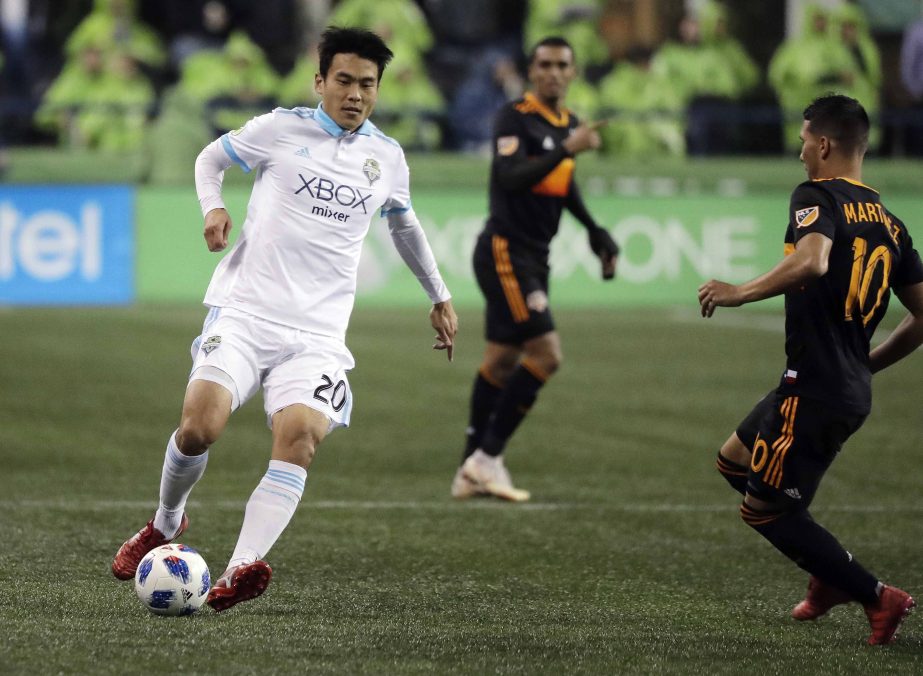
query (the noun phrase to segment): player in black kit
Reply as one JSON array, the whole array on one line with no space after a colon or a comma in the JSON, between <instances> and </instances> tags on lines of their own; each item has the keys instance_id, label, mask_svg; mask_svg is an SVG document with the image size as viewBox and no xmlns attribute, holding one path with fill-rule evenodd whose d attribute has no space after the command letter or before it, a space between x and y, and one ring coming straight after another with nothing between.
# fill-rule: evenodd
<instances>
[{"instance_id":1,"label":"player in black kit","mask_svg":"<svg viewBox=\"0 0 923 676\"><path fill-rule=\"evenodd\" d=\"M871 408L871 375L908 355L923 342L923 265L905 226L882 205L878 193L861 182L862 161L867 144L869 121L858 101L838 94L817 98L804 112L801 159L810 178L793 191L785 240L785 258L767 273L739 286L713 280L702 285L697 292L703 316L710 317L718 306L732 307L785 293L787 367L778 385L751 412L721 448L717 465L724 478L745 497L740 509L742 519L810 575L806 598L791 610L795 620L817 619L835 605L856 601L863 605L871 627L870 645L890 643L915 602L907 592L885 585L863 567L830 533L812 519L808 509L823 476L844 443L863 423ZM870 338L886 311L892 289L910 314L885 341L870 352Z\"/></svg>"},{"instance_id":2,"label":"player in black kit","mask_svg":"<svg viewBox=\"0 0 923 676\"><path fill-rule=\"evenodd\" d=\"M575 74L573 49L564 39L553 37L540 41L530 55L528 75L532 91L501 109L495 121L493 157L490 178L490 216L476 243L473 262L477 281L486 299L486 346L484 358L473 387L465 454L452 484L452 497L465 498L482 493L517 502L529 499L529 493L513 487L501 454L511 435L533 404L541 387L561 365L561 347L548 304L549 247L565 207L587 228L590 246L602 263L604 279L614 278L618 247L608 232L594 221L584 203L574 179L575 155L599 146L598 123L582 123L563 105L567 87Z\"/></svg>"}]
</instances>

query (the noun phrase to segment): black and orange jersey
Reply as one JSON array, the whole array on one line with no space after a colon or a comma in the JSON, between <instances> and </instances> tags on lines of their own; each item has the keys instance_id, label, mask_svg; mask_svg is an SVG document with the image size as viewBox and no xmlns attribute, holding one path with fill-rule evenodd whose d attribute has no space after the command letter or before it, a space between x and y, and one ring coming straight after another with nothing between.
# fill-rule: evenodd
<instances>
[{"instance_id":1,"label":"black and orange jersey","mask_svg":"<svg viewBox=\"0 0 923 676\"><path fill-rule=\"evenodd\" d=\"M811 233L820 233L832 240L827 273L798 289L785 293L787 369L780 387L782 393L819 399L852 412L867 414L871 407L870 339L888 307L891 289L923 282L923 265L904 224L883 206L877 191L850 179L836 178L803 182L793 192L790 205L790 217L785 239L786 254L792 252L799 239Z\"/></svg>"},{"instance_id":2,"label":"black and orange jersey","mask_svg":"<svg viewBox=\"0 0 923 676\"><path fill-rule=\"evenodd\" d=\"M586 208L574 180L575 161L561 145L579 122L575 115L565 108L557 114L528 92L523 98L505 105L498 113L495 122L489 196L490 215L486 227L487 232L504 237L514 245L534 253L546 264L550 243L557 232L562 211L565 207L588 228L596 225Z\"/></svg>"}]
</instances>

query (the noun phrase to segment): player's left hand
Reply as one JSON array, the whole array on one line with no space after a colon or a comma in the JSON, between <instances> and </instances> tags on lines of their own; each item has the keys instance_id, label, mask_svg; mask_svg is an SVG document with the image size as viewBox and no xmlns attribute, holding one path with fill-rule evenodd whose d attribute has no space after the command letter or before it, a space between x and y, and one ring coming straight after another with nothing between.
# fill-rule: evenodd
<instances>
[{"instance_id":1,"label":"player's left hand","mask_svg":"<svg viewBox=\"0 0 923 676\"><path fill-rule=\"evenodd\" d=\"M605 228L597 227L589 231L589 238L590 246L596 256L600 258L602 265L602 278L605 280L610 280L614 278L616 273L617 260L620 249L618 245Z\"/></svg>"},{"instance_id":2,"label":"player's left hand","mask_svg":"<svg viewBox=\"0 0 923 676\"><path fill-rule=\"evenodd\" d=\"M430 314L430 319L432 327L436 330L436 342L432 347L436 350L446 350L450 363L453 359L454 339L458 329L458 319L450 299L442 302L434 304Z\"/></svg>"},{"instance_id":3,"label":"player's left hand","mask_svg":"<svg viewBox=\"0 0 923 676\"><path fill-rule=\"evenodd\" d=\"M738 286L719 281L713 279L701 285L698 290L698 298L701 308L701 313L703 317L712 317L717 306L728 307L736 307L742 305L743 301Z\"/></svg>"}]
</instances>

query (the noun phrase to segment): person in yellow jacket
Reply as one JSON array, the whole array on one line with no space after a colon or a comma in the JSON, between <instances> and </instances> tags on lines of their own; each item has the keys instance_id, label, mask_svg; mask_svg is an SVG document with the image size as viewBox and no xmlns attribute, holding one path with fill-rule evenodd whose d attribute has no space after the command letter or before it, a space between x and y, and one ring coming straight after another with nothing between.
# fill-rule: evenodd
<instances>
[{"instance_id":1,"label":"person in yellow jacket","mask_svg":"<svg viewBox=\"0 0 923 676\"><path fill-rule=\"evenodd\" d=\"M75 54L88 44L108 43L124 52L130 53L137 62L155 69L163 67L166 63L167 57L166 51L156 33L136 18L136 0L95 0L94 9L72 32L65 45L65 50L68 55Z\"/></svg>"},{"instance_id":2,"label":"person in yellow jacket","mask_svg":"<svg viewBox=\"0 0 923 676\"><path fill-rule=\"evenodd\" d=\"M801 112L811 101L828 92L842 90L854 75L855 64L833 29L830 13L820 5L810 4L805 7L804 25L801 34L787 38L777 50L770 61L768 79L775 92L783 114L784 144L787 152L797 152L801 145L799 135L802 122Z\"/></svg>"},{"instance_id":3,"label":"person in yellow jacket","mask_svg":"<svg viewBox=\"0 0 923 676\"><path fill-rule=\"evenodd\" d=\"M288 108L302 106L315 107L321 100L314 88L314 76L320 71L317 48L317 44L311 44L305 49L297 60L292 70L281 79L278 90L278 100L281 105Z\"/></svg>"},{"instance_id":4,"label":"person in yellow jacket","mask_svg":"<svg viewBox=\"0 0 923 676\"><path fill-rule=\"evenodd\" d=\"M376 124L382 132L398 141L402 147L412 150L437 150L442 144L442 127L446 112L446 105L442 95L429 79L422 59L411 46L392 43L394 56L389 72L383 76L385 86L376 106Z\"/></svg>"},{"instance_id":5,"label":"person in yellow jacket","mask_svg":"<svg viewBox=\"0 0 923 676\"><path fill-rule=\"evenodd\" d=\"M668 81L651 69L651 50L643 48L635 48L599 83L600 113L610 121L600 129L604 152L614 155L638 158L667 155L680 156L686 152L683 125L683 97Z\"/></svg>"},{"instance_id":6,"label":"person in yellow jacket","mask_svg":"<svg viewBox=\"0 0 923 676\"><path fill-rule=\"evenodd\" d=\"M756 65L736 39L729 35L727 11L723 4L710 0L701 5L698 11L683 18L679 28L680 40L669 42L659 49L652 62L652 71L677 93L687 111L686 136L689 152L696 155L724 153L734 149L740 124L740 100L758 83L759 75Z\"/></svg>"},{"instance_id":7,"label":"person in yellow jacket","mask_svg":"<svg viewBox=\"0 0 923 676\"><path fill-rule=\"evenodd\" d=\"M204 50L196 53L184 60L179 86L185 94L206 107L211 125L216 131L225 132L242 126L246 121L275 104L280 79L268 62L262 50L242 30L231 34L223 50Z\"/></svg>"},{"instance_id":8,"label":"person in yellow jacket","mask_svg":"<svg viewBox=\"0 0 923 676\"><path fill-rule=\"evenodd\" d=\"M880 140L880 125L877 120L880 109L880 89L882 82L882 72L880 51L870 34L866 17L862 9L850 3L845 3L835 10L833 17L842 46L849 54L853 61L853 67L847 73L838 91L859 100L869 115L871 123L869 145L870 149L875 150Z\"/></svg>"},{"instance_id":9,"label":"person in yellow jacket","mask_svg":"<svg viewBox=\"0 0 923 676\"><path fill-rule=\"evenodd\" d=\"M108 49L88 41L66 65L47 91L35 116L36 126L56 135L61 144L69 147L116 151L138 150L143 146L151 107L155 99L154 89L138 68L134 56L110 45Z\"/></svg>"}]
</instances>

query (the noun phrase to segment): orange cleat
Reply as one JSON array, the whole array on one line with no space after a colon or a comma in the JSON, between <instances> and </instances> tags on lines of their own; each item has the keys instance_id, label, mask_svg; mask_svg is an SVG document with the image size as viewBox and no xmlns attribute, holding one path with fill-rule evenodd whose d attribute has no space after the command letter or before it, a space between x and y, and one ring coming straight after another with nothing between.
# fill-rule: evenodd
<instances>
[{"instance_id":1,"label":"orange cleat","mask_svg":"<svg viewBox=\"0 0 923 676\"><path fill-rule=\"evenodd\" d=\"M851 602L852 598L847 594L839 589L827 584L815 576L810 576L806 597L792 609L791 615L794 619L800 621L815 620L827 613L834 606Z\"/></svg>"},{"instance_id":2,"label":"orange cleat","mask_svg":"<svg viewBox=\"0 0 923 676\"><path fill-rule=\"evenodd\" d=\"M230 608L238 603L256 598L264 593L271 579L273 569L264 561L258 560L252 563L238 566L226 570L210 590L206 601L217 613Z\"/></svg>"},{"instance_id":3,"label":"orange cleat","mask_svg":"<svg viewBox=\"0 0 923 676\"><path fill-rule=\"evenodd\" d=\"M167 538L159 531L153 527L153 519L147 523L145 527L133 536L122 545L115 556L112 563L112 571L115 577L121 580L128 580L133 578L140 562L146 554L157 547L170 543L185 531L189 523L187 515L183 514L179 529L173 537Z\"/></svg>"},{"instance_id":4,"label":"orange cleat","mask_svg":"<svg viewBox=\"0 0 923 676\"><path fill-rule=\"evenodd\" d=\"M872 632L868 640L868 645L885 645L893 642L904 619L912 610L915 606L915 601L909 594L895 587L884 586L877 602L863 606L869 620Z\"/></svg>"}]
</instances>

